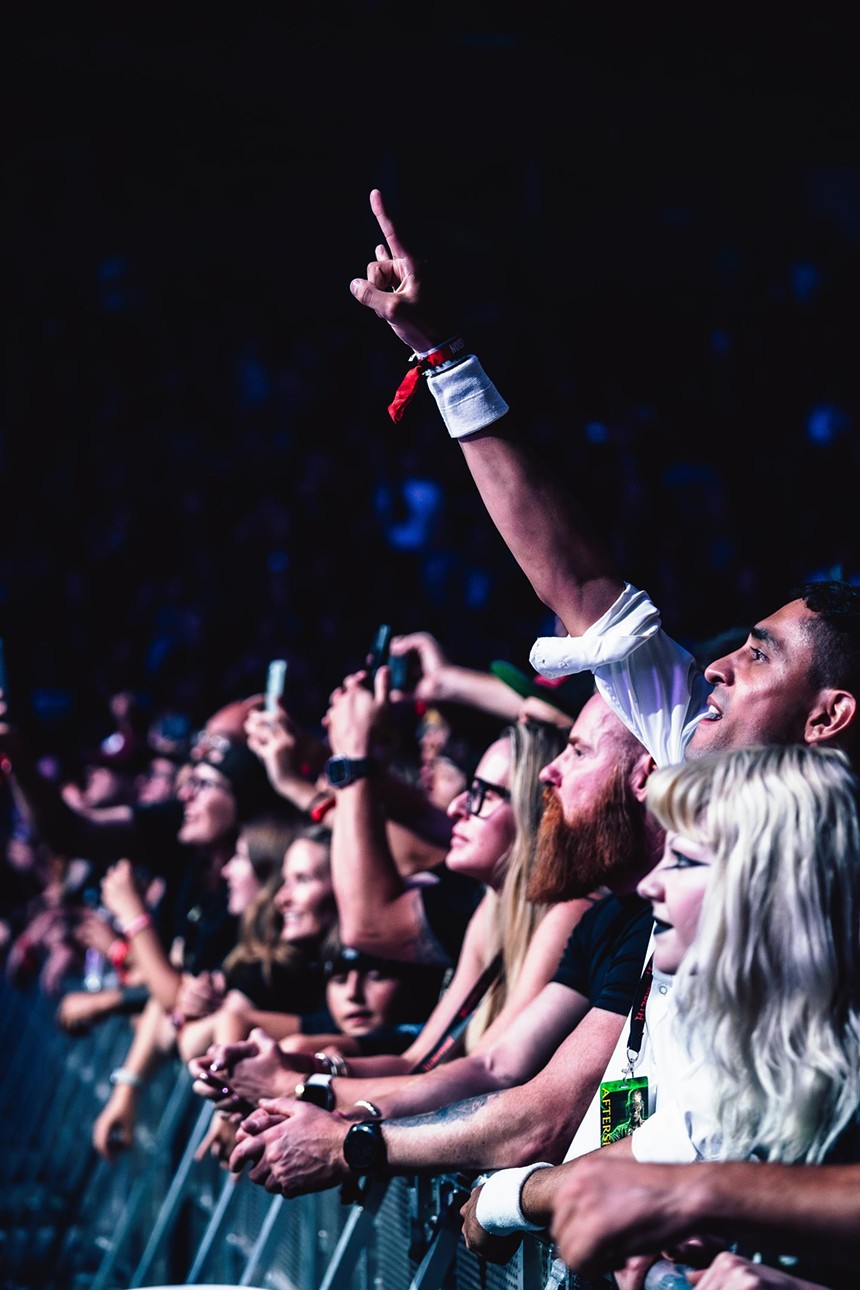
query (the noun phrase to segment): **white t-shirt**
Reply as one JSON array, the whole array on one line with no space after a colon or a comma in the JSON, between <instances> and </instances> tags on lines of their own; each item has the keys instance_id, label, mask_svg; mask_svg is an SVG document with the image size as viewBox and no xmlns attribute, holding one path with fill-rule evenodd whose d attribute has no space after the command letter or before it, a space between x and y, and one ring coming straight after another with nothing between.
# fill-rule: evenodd
<instances>
[{"instance_id":1,"label":"white t-shirt","mask_svg":"<svg viewBox=\"0 0 860 1290\"><path fill-rule=\"evenodd\" d=\"M689 1163L718 1159L721 1143L721 1133L714 1115L714 1093L708 1067L702 1058L691 1055L683 1039L683 1029L671 1000L662 1027L655 1037L655 1059L662 1073L659 1102L654 1113L630 1136L634 1158L643 1163Z\"/></svg>"},{"instance_id":2,"label":"white t-shirt","mask_svg":"<svg viewBox=\"0 0 860 1290\"><path fill-rule=\"evenodd\" d=\"M633 1062L633 1077L648 1077L648 1118L655 1113L660 1079L656 1058L661 1046L660 1039L665 1024L671 992L672 978L654 970L646 1008L645 1022L640 1049ZM600 1097L599 1091L589 1105L564 1158L566 1162L601 1147ZM628 1047L631 1019L629 1014L601 1082L620 1080L629 1072ZM645 962L650 958L653 946L649 944Z\"/></svg>"}]
</instances>

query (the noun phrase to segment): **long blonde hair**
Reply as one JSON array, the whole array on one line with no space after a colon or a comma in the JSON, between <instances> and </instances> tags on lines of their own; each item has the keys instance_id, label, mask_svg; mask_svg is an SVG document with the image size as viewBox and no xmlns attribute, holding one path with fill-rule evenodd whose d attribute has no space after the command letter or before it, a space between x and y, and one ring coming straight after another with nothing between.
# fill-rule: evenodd
<instances>
[{"instance_id":1,"label":"long blonde hair","mask_svg":"<svg viewBox=\"0 0 860 1290\"><path fill-rule=\"evenodd\" d=\"M673 994L691 1052L705 1059L716 1089L714 1111L721 1135L720 1158L758 1157L789 1162L819 1163L857 1114L860 1101L860 836L857 809L858 781L843 753L802 746L740 749L653 774L648 785L648 806L665 827L710 847L715 857L696 939L678 971Z\"/></svg>"},{"instance_id":2,"label":"long blonde hair","mask_svg":"<svg viewBox=\"0 0 860 1290\"><path fill-rule=\"evenodd\" d=\"M536 928L549 907L527 900L525 894L534 856L536 835L542 812L542 786L538 779L539 771L555 758L565 746L567 733L551 723L530 720L508 727L504 733L511 741L510 792L515 824L515 837L508 856L504 880L500 891L488 890L485 898L491 931L486 952L487 964L501 950L503 954L503 970L478 1007L466 1031L466 1047L470 1050L501 1010L521 968Z\"/></svg>"}]
</instances>

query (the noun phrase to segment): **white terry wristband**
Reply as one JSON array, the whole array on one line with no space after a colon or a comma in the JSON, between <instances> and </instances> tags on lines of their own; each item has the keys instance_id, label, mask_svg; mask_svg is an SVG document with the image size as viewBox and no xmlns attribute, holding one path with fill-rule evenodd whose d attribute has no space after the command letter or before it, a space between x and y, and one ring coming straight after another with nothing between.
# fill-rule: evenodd
<instances>
[{"instance_id":1,"label":"white terry wristband","mask_svg":"<svg viewBox=\"0 0 860 1290\"><path fill-rule=\"evenodd\" d=\"M492 1175L483 1186L475 1210L475 1218L489 1234L503 1236L520 1230L537 1231L543 1230L542 1225L533 1223L526 1219L522 1211L520 1200L523 1186L528 1177L537 1170L552 1167L549 1162L539 1162L522 1167L500 1170Z\"/></svg>"},{"instance_id":2,"label":"white terry wristband","mask_svg":"<svg viewBox=\"0 0 860 1290\"><path fill-rule=\"evenodd\" d=\"M427 385L437 404L450 436L457 439L474 433L493 423L509 411L508 406L486 374L477 358L472 354L459 363L434 375L431 370L427 377Z\"/></svg>"}]
</instances>

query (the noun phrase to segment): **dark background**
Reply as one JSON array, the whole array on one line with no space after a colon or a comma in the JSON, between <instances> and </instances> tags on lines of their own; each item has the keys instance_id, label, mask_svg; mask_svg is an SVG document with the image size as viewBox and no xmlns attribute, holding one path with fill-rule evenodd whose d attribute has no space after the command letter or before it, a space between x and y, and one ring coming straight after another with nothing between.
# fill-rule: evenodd
<instances>
[{"instance_id":1,"label":"dark background","mask_svg":"<svg viewBox=\"0 0 860 1290\"><path fill-rule=\"evenodd\" d=\"M288 705L302 721L318 721L332 686L360 660L378 621L433 630L457 660L482 667L498 656L524 664L534 634L553 625L504 551L426 394L397 429L384 410L406 366L403 347L348 295L378 240L366 195L377 184L458 302L453 315L556 472L570 476L615 548L624 573L657 598L671 632L690 643L774 609L795 580L827 571L856 576L857 310L860 186L855 48L841 20L824 14L790 22L702 9L680 21L546 2L514 21L493 4L429 10L371 2L327 7L325 17L192 14L160 20L19 19L4 41L4 414L0 445L4 500L0 608L13 700L50 745L65 730L107 726L106 697L123 685L203 719L218 703L261 689L269 657L289 657ZM396 545L406 480L429 480L439 507L413 550Z\"/></svg>"}]
</instances>

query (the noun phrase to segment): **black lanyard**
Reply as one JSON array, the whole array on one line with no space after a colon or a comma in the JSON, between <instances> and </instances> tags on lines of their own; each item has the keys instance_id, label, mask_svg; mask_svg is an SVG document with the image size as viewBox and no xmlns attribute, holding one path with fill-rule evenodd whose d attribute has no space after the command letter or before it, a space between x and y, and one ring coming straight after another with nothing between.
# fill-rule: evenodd
<instances>
[{"instance_id":1,"label":"black lanyard","mask_svg":"<svg viewBox=\"0 0 860 1290\"><path fill-rule=\"evenodd\" d=\"M502 966L503 958L501 950L486 968L465 997L444 1033L423 1059L420 1060L410 1073L422 1073L432 1070L445 1058L464 1031L473 1012L500 972Z\"/></svg>"},{"instance_id":2,"label":"black lanyard","mask_svg":"<svg viewBox=\"0 0 860 1290\"><path fill-rule=\"evenodd\" d=\"M631 1011L631 1021L627 1044L627 1056L630 1072L640 1051L644 1032L646 1014L646 1005L649 996L653 978L653 955L645 965L639 982Z\"/></svg>"}]
</instances>

